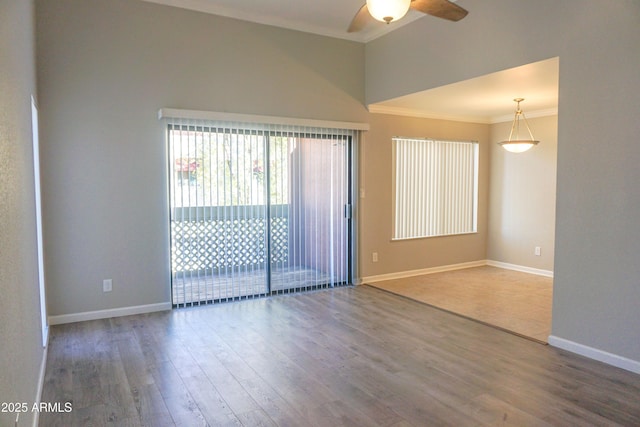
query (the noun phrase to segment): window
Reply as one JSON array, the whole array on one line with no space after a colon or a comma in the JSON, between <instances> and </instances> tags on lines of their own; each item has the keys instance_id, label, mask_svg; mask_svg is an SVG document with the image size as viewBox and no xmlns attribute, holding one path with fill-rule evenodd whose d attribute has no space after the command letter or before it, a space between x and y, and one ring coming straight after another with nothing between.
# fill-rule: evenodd
<instances>
[{"instance_id":1,"label":"window","mask_svg":"<svg viewBox=\"0 0 640 427\"><path fill-rule=\"evenodd\" d=\"M472 233L477 232L478 162L478 142L442 141L426 139L393 138L394 169L395 185L394 240Z\"/></svg>"}]
</instances>

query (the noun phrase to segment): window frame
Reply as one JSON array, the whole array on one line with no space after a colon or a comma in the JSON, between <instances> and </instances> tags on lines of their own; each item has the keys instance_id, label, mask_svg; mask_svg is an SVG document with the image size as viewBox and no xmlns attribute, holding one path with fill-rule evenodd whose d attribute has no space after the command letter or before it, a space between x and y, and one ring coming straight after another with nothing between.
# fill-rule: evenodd
<instances>
[{"instance_id":1,"label":"window frame","mask_svg":"<svg viewBox=\"0 0 640 427\"><path fill-rule=\"evenodd\" d=\"M450 140L427 138L403 137L392 137L392 241L398 241L473 234L478 233L479 168L479 142L471 140ZM471 188L467 184L465 196L471 195L472 199L465 202L467 209L466 215L470 215L465 220L458 219L458 223L462 221L467 221L469 225L462 230L458 229L435 232L425 232L421 233L416 231L409 233L399 229L400 225L398 218L405 210L399 208L400 197L398 180L407 179L405 174L399 175L398 146L399 142L446 144L470 145L472 149L470 154L471 158L467 158L469 169L467 173L472 179ZM422 169L416 177L416 171L411 175L415 181L408 185L415 184L411 189L415 191L427 191L428 189L421 185L417 180L425 176L426 172ZM414 207L413 217L404 221L413 224L417 222L416 217L433 210L421 205ZM439 224L429 226L440 230L447 227L441 223L448 220L439 212L439 217L435 219ZM418 199L418 204L431 198L423 192L419 195L410 195L405 197ZM439 159L439 165L443 163L443 158ZM421 167L428 167L425 163ZM454 221L449 218L448 223ZM430 164L435 163L432 159ZM420 161L413 159L416 163Z\"/></svg>"}]
</instances>

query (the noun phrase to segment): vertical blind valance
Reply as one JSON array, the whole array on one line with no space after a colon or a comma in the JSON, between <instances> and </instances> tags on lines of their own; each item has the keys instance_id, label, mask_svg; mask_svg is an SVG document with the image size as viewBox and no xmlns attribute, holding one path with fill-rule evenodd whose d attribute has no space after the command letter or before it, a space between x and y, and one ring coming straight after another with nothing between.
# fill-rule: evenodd
<instances>
[{"instance_id":1,"label":"vertical blind valance","mask_svg":"<svg viewBox=\"0 0 640 427\"><path fill-rule=\"evenodd\" d=\"M198 120L212 122L235 123L244 127L250 126L255 129L276 126L289 126L307 128L319 128L339 130L349 130L368 131L370 127L368 123L320 120L312 119L257 115L191 110L168 108L163 108L158 111L158 118L167 120L169 122L176 120L180 121L193 120Z\"/></svg>"}]
</instances>

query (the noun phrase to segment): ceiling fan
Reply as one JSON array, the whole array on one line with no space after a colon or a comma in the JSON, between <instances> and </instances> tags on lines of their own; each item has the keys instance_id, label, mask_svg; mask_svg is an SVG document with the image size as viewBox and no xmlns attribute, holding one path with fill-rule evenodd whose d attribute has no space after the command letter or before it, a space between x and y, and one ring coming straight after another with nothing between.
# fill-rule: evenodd
<instances>
[{"instance_id":1,"label":"ceiling fan","mask_svg":"<svg viewBox=\"0 0 640 427\"><path fill-rule=\"evenodd\" d=\"M355 15L348 29L349 33L358 31L362 29L370 22L371 18L388 23L395 21L403 17L410 8L433 16L453 21L459 21L467 15L468 11L454 3L448 0L366 0L366 2Z\"/></svg>"}]
</instances>

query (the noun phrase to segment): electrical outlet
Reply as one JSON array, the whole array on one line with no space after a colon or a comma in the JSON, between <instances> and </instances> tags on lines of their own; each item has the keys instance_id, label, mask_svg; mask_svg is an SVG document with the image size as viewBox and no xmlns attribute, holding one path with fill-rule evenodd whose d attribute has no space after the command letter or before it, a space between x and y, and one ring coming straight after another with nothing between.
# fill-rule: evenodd
<instances>
[{"instance_id":1,"label":"electrical outlet","mask_svg":"<svg viewBox=\"0 0 640 427\"><path fill-rule=\"evenodd\" d=\"M378 254L377 252L373 252L372 255L372 262L378 262Z\"/></svg>"},{"instance_id":2,"label":"electrical outlet","mask_svg":"<svg viewBox=\"0 0 640 427\"><path fill-rule=\"evenodd\" d=\"M536 246L534 250L535 257L536 256L541 256L541 247L537 246Z\"/></svg>"},{"instance_id":3,"label":"electrical outlet","mask_svg":"<svg viewBox=\"0 0 640 427\"><path fill-rule=\"evenodd\" d=\"M103 292L111 292L112 290L112 279L107 279L103 280Z\"/></svg>"}]
</instances>

